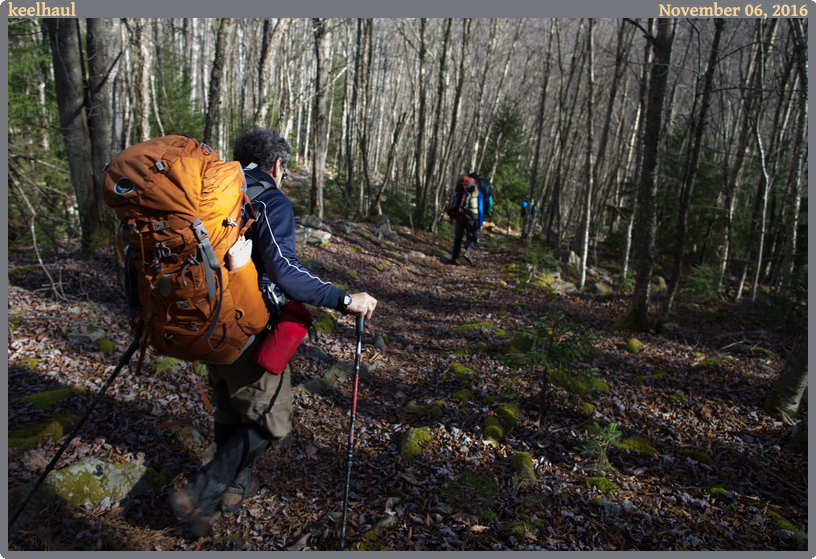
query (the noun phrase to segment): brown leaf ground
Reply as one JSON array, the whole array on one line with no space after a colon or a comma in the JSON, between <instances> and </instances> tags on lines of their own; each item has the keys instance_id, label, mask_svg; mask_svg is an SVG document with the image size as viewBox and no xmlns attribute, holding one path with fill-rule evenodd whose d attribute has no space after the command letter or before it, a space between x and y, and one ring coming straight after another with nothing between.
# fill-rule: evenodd
<instances>
[{"instance_id":1,"label":"brown leaf ground","mask_svg":"<svg viewBox=\"0 0 816 559\"><path fill-rule=\"evenodd\" d=\"M763 399L784 361L759 354L733 355L734 360L706 369L695 368L701 354L729 353L721 348L739 341L785 354L790 341L782 334L763 331L749 315L733 309L727 318L715 318L702 304L677 305L674 335L636 335L646 346L637 356L624 350L631 333L606 330L627 311L628 296L618 293L602 297L579 294L550 297L538 287L514 287L503 272L516 254L500 251L503 235L493 232L476 250L477 265L452 267L430 254L435 245L449 251L450 239L400 228L399 247L333 227L331 244L323 248L301 247L301 258L322 260L321 277L376 296L380 303L364 337L363 363L381 365L360 385L347 536L350 549L443 550L779 550L794 548L793 530L807 531L807 456L793 454L784 446L790 427L762 410ZM296 443L262 454L255 463L264 488L237 513L216 519L217 538L189 539L172 515L163 489L149 492L124 503L87 509L57 503L10 538L9 550L325 550L338 548L337 514L341 512L352 383L347 381L319 396L295 394ZM46 262L69 301L54 298L49 280L27 255L10 255L8 393L9 431L61 413L83 414L90 399L77 396L62 401L54 410L36 410L18 400L25 394L69 386L98 390L129 343L112 250L102 250L85 259L53 258ZM122 372L58 464L59 468L85 457L168 468L177 487L197 468L197 458L186 454L177 437L181 427L157 430L160 423L187 418L210 442L211 420L199 395L197 376L188 366L177 373ZM571 365L576 369L596 367L609 392L577 400L556 389L549 408L539 406L539 382L498 362L510 339L484 327L456 335L457 326L484 322L512 332L532 313L540 315L559 308L570 321L601 333L591 360ZM603 495L588 485L593 463L577 449L591 421L617 424L624 437L646 437L657 447L657 456L614 448L608 453L621 491ZM485 404L484 397L507 394L524 410L518 426L509 430L500 445L483 444L484 418L496 414L496 403ZM354 363L354 324L345 316L332 334L321 337L320 347L336 361ZM43 467L20 450L9 449L9 488L37 478ZM116 343L113 353L103 354L95 344L67 340L62 332L101 324ZM294 385L320 376L329 366L311 356L311 345L305 341L295 359ZM432 436L412 462L400 456L400 440L414 427L428 427ZM517 452L529 452L539 484L516 481L509 460ZM423 404L443 399L441 418L419 417L402 412L408 402ZM714 460L711 466L681 455L682 448L704 452ZM453 362L473 369L462 381L446 372ZM63 441L46 441L39 449L47 461ZM370 529L387 514L397 521L377 532ZM463 404L452 397L466 387L474 397ZM386 350L373 349L377 334L390 338ZM592 418L582 409L583 402L595 406ZM661 370L665 375L634 382Z\"/></svg>"}]
</instances>

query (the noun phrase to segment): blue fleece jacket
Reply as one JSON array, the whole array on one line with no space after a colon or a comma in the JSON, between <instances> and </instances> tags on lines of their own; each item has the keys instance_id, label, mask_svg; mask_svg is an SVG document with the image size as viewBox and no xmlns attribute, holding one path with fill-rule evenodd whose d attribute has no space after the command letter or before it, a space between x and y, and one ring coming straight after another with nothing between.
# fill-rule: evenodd
<instances>
[{"instance_id":1,"label":"blue fleece jacket","mask_svg":"<svg viewBox=\"0 0 816 559\"><path fill-rule=\"evenodd\" d=\"M267 188L251 202L257 218L245 234L253 243L252 258L262 278L262 284L266 286L271 282L275 283L287 298L316 306L336 308L343 291L320 279L304 267L296 254L294 213L291 204L283 192L275 188ZM245 170L245 174L249 187L257 180L275 184L271 176L257 169Z\"/></svg>"}]
</instances>

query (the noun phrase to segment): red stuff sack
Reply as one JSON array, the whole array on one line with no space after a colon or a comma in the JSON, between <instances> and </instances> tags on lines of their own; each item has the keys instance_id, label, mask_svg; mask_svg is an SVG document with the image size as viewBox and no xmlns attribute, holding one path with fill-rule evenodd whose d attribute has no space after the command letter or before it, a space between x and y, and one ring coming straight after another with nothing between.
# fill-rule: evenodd
<instances>
[{"instance_id":1,"label":"red stuff sack","mask_svg":"<svg viewBox=\"0 0 816 559\"><path fill-rule=\"evenodd\" d=\"M301 303L294 301L288 301L283 307L274 329L268 333L266 337L257 348L254 355L254 362L276 376L282 373L299 345L306 335L312 324L312 316L308 309Z\"/></svg>"}]
</instances>

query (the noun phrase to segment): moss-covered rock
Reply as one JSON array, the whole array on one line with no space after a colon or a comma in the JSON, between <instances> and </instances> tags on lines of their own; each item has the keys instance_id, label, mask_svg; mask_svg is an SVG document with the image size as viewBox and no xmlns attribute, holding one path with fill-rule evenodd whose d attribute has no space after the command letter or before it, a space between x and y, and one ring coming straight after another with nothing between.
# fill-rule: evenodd
<instances>
[{"instance_id":1,"label":"moss-covered rock","mask_svg":"<svg viewBox=\"0 0 816 559\"><path fill-rule=\"evenodd\" d=\"M563 389L573 395L578 396L589 395L599 393L607 393L610 387L602 381L596 378L587 378L573 371L558 370L554 370L550 372L549 379L550 383Z\"/></svg>"},{"instance_id":2,"label":"moss-covered rock","mask_svg":"<svg viewBox=\"0 0 816 559\"><path fill-rule=\"evenodd\" d=\"M312 311L316 316L315 327L319 333L328 334L333 332L336 326L336 318L332 313L314 310Z\"/></svg>"},{"instance_id":3,"label":"moss-covered rock","mask_svg":"<svg viewBox=\"0 0 816 559\"><path fill-rule=\"evenodd\" d=\"M113 352L115 348L114 342L108 339L102 339L97 341L97 346L100 352L106 354Z\"/></svg>"},{"instance_id":4,"label":"moss-covered rock","mask_svg":"<svg viewBox=\"0 0 816 559\"><path fill-rule=\"evenodd\" d=\"M674 394L669 395L669 399L676 402L685 399L685 394L679 392Z\"/></svg>"},{"instance_id":5,"label":"moss-covered rock","mask_svg":"<svg viewBox=\"0 0 816 559\"><path fill-rule=\"evenodd\" d=\"M581 408L584 414L588 416L592 416L593 415L595 411L595 407L591 404L586 402L581 404Z\"/></svg>"},{"instance_id":6,"label":"moss-covered rock","mask_svg":"<svg viewBox=\"0 0 816 559\"><path fill-rule=\"evenodd\" d=\"M605 478L601 477L589 477L585 479L589 487L594 487L603 493L611 493L621 491L621 489L619 485Z\"/></svg>"},{"instance_id":7,"label":"moss-covered rock","mask_svg":"<svg viewBox=\"0 0 816 559\"><path fill-rule=\"evenodd\" d=\"M474 373L473 370L459 363L452 363L449 367L449 371L461 382L466 382L468 373Z\"/></svg>"},{"instance_id":8,"label":"moss-covered rock","mask_svg":"<svg viewBox=\"0 0 816 559\"><path fill-rule=\"evenodd\" d=\"M521 415L521 410L517 404L511 403L499 405L496 409L496 414L500 416L508 427L512 428L518 426Z\"/></svg>"},{"instance_id":9,"label":"moss-covered rock","mask_svg":"<svg viewBox=\"0 0 816 559\"><path fill-rule=\"evenodd\" d=\"M489 348L488 344L484 342L478 342L474 347L474 352L480 352L488 350Z\"/></svg>"},{"instance_id":10,"label":"moss-covered rock","mask_svg":"<svg viewBox=\"0 0 816 559\"><path fill-rule=\"evenodd\" d=\"M420 417L424 417L436 420L440 419L443 415L443 411L444 401L440 400L437 400L422 406L420 406L412 402L408 404L403 408L403 412Z\"/></svg>"},{"instance_id":11,"label":"moss-covered rock","mask_svg":"<svg viewBox=\"0 0 816 559\"><path fill-rule=\"evenodd\" d=\"M45 507L51 505L60 500L71 503L77 506L95 505L107 498L115 502L162 486L163 476L144 466L138 466L131 464L109 464L91 457L49 474L15 525L20 527L33 518ZM32 483L16 487L9 491L9 518L14 513L30 490Z\"/></svg>"},{"instance_id":12,"label":"moss-covered rock","mask_svg":"<svg viewBox=\"0 0 816 559\"><path fill-rule=\"evenodd\" d=\"M78 416L73 414L64 414L54 418L45 420L31 425L14 430L9 436L8 441L9 448L33 449L39 444L43 443L47 440L57 441L63 437L73 426L78 420Z\"/></svg>"},{"instance_id":13,"label":"moss-covered rock","mask_svg":"<svg viewBox=\"0 0 816 559\"><path fill-rule=\"evenodd\" d=\"M644 437L639 437L630 437L620 442L620 448L623 449L636 451L653 456L658 456L659 452L650 440Z\"/></svg>"},{"instance_id":14,"label":"moss-covered rock","mask_svg":"<svg viewBox=\"0 0 816 559\"><path fill-rule=\"evenodd\" d=\"M659 291L666 291L667 285L665 278L660 275L655 275L651 277L651 282Z\"/></svg>"},{"instance_id":15,"label":"moss-covered rock","mask_svg":"<svg viewBox=\"0 0 816 559\"><path fill-rule=\"evenodd\" d=\"M476 323L464 324L454 329L452 333L457 334L467 333L477 329L483 329L492 330L497 336L502 337L506 336L506 331L496 326L482 322Z\"/></svg>"},{"instance_id":16,"label":"moss-covered rock","mask_svg":"<svg viewBox=\"0 0 816 559\"><path fill-rule=\"evenodd\" d=\"M33 409L46 409L51 408L61 401L74 396L79 396L83 397L87 395L87 388L78 386L70 388L67 387L33 394L22 397L19 401L25 403L31 403Z\"/></svg>"},{"instance_id":17,"label":"moss-covered rock","mask_svg":"<svg viewBox=\"0 0 816 559\"><path fill-rule=\"evenodd\" d=\"M406 460L413 460L414 458L422 453L421 443L434 439L428 427L422 427L411 429L403 440L401 454Z\"/></svg>"},{"instance_id":18,"label":"moss-covered rock","mask_svg":"<svg viewBox=\"0 0 816 559\"><path fill-rule=\"evenodd\" d=\"M534 483L538 481L535 471L534 465L530 454L526 452L516 452L511 458L511 465L513 469L515 478L521 480Z\"/></svg>"},{"instance_id":19,"label":"moss-covered rock","mask_svg":"<svg viewBox=\"0 0 816 559\"><path fill-rule=\"evenodd\" d=\"M499 445L505 434L505 429L501 422L497 417L490 416L485 419L484 428L484 441Z\"/></svg>"},{"instance_id":20,"label":"moss-covered rock","mask_svg":"<svg viewBox=\"0 0 816 559\"><path fill-rule=\"evenodd\" d=\"M644 346L642 342L635 338L630 338L626 344L626 348L627 352L634 354L640 354Z\"/></svg>"},{"instance_id":21,"label":"moss-covered rock","mask_svg":"<svg viewBox=\"0 0 816 559\"><path fill-rule=\"evenodd\" d=\"M719 355L715 355L706 358L701 361L695 365L697 368L702 369L718 366L725 362L731 361L734 359L729 356Z\"/></svg>"},{"instance_id":22,"label":"moss-covered rock","mask_svg":"<svg viewBox=\"0 0 816 559\"><path fill-rule=\"evenodd\" d=\"M463 389L452 394L452 398L460 402L465 402L471 399L473 395L471 391L467 389Z\"/></svg>"},{"instance_id":23,"label":"moss-covered rock","mask_svg":"<svg viewBox=\"0 0 816 559\"><path fill-rule=\"evenodd\" d=\"M27 368L31 370L35 370L39 363L39 360L32 358L24 358L16 361L15 365L19 368Z\"/></svg>"},{"instance_id":24,"label":"moss-covered rock","mask_svg":"<svg viewBox=\"0 0 816 559\"><path fill-rule=\"evenodd\" d=\"M715 464L713 459L707 454L703 452L692 449L680 449L679 453L681 456L690 458L698 462L711 466Z\"/></svg>"},{"instance_id":25,"label":"moss-covered rock","mask_svg":"<svg viewBox=\"0 0 816 559\"><path fill-rule=\"evenodd\" d=\"M774 352L770 350L764 348L758 347L752 347L748 352L752 354L761 356L767 359L779 359L779 356Z\"/></svg>"}]
</instances>

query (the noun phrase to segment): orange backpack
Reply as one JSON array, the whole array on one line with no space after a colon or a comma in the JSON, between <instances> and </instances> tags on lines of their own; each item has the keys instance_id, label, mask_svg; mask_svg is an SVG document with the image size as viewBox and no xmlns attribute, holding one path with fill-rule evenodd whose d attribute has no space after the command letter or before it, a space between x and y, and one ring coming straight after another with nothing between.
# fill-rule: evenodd
<instances>
[{"instance_id":1,"label":"orange backpack","mask_svg":"<svg viewBox=\"0 0 816 559\"><path fill-rule=\"evenodd\" d=\"M269 313L261 292L258 273L251 259L235 269L229 269L226 255L256 218L245 192L245 179L239 162L221 162L212 148L187 136L166 136L131 146L115 157L106 168L103 187L104 201L113 208L136 250L131 263L138 279L139 298L143 308L133 322L143 326L140 365L148 342L159 353L187 360L229 364L266 327ZM246 223L241 227L243 207L248 213Z\"/></svg>"}]
</instances>

